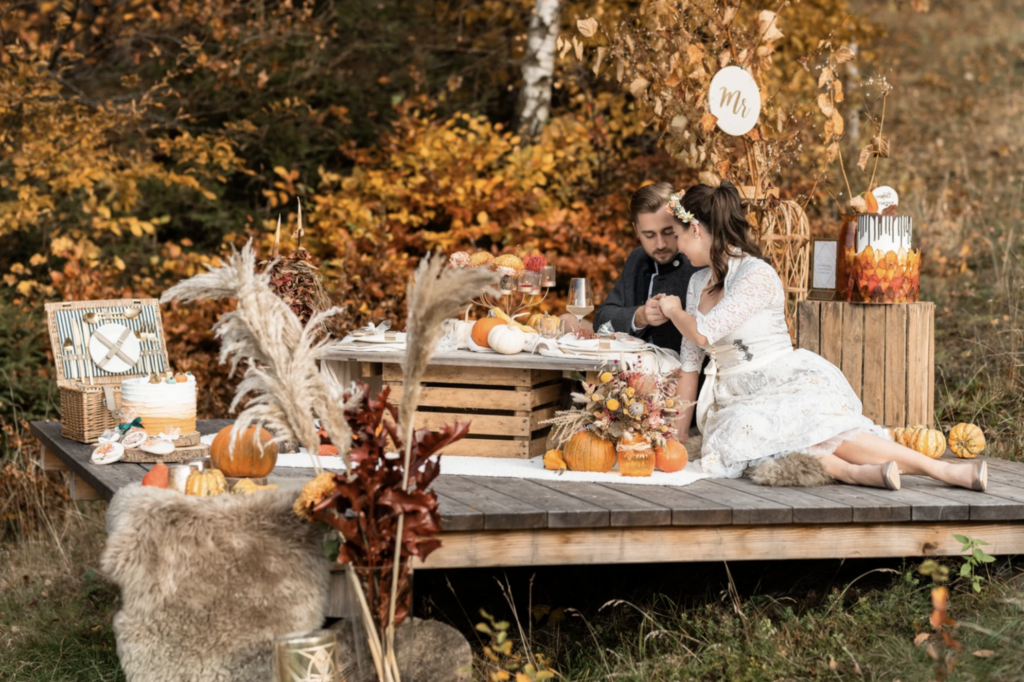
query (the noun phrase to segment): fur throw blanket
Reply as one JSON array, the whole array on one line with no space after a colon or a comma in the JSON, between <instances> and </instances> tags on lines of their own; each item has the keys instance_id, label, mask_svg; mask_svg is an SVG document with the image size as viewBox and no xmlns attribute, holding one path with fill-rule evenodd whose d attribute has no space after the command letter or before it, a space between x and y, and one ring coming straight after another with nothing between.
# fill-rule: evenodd
<instances>
[{"instance_id":1,"label":"fur throw blanket","mask_svg":"<svg viewBox=\"0 0 1024 682\"><path fill-rule=\"evenodd\" d=\"M791 453L783 457L765 462L758 466L748 468L744 473L744 477L750 478L757 485L776 487L816 487L835 483L835 479L826 471L819 458L801 453ZM684 444L691 461L700 460L703 438L699 434L688 438Z\"/></svg>"},{"instance_id":2,"label":"fur throw blanket","mask_svg":"<svg viewBox=\"0 0 1024 682\"><path fill-rule=\"evenodd\" d=\"M292 513L295 491L273 490L250 495L222 495L210 498L186 496L170 490L132 485L117 491L107 511L108 541L100 562L103 572L121 588L122 607L113 620L120 663L129 682L248 682L272 679L272 641L275 636L322 627L331 567L321 549L322 533Z\"/></svg>"}]
</instances>

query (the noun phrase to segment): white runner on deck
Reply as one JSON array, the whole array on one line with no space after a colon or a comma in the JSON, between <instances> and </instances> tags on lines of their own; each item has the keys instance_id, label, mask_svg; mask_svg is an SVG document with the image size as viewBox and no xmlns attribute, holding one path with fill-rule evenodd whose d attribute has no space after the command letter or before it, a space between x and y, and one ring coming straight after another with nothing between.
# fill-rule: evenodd
<instances>
[{"instance_id":1,"label":"white runner on deck","mask_svg":"<svg viewBox=\"0 0 1024 682\"><path fill-rule=\"evenodd\" d=\"M451 475L530 479L570 482L618 483L644 485L684 486L710 476L703 471L699 462L690 462L682 471L671 473L656 471L649 477L632 477L620 475L616 468L607 473L570 471L561 472L544 469L542 456L529 459L521 459L441 455L441 474ZM288 468L312 468L311 459L305 450L300 448L300 453L279 453L276 466ZM336 456L319 456L320 467L327 470L343 471L345 467L341 458ZM211 442L215 435L211 434L200 439L205 443Z\"/></svg>"},{"instance_id":2,"label":"white runner on deck","mask_svg":"<svg viewBox=\"0 0 1024 682\"><path fill-rule=\"evenodd\" d=\"M691 462L681 471L673 473L665 473L657 470L649 477L633 477L620 475L616 468L607 473L593 472L567 471L561 472L545 469L540 456L527 460L521 459L457 456L441 456L441 473L447 475L480 476L545 480L549 481L615 483L646 485L684 486L709 476L702 470L699 462Z\"/></svg>"}]
</instances>

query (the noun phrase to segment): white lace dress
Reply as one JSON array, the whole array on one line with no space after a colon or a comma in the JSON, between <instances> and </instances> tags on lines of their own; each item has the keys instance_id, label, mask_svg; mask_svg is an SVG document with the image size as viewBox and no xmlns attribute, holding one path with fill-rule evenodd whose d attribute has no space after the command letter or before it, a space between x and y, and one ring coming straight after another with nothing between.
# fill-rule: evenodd
<instances>
[{"instance_id":1,"label":"white lace dress","mask_svg":"<svg viewBox=\"0 0 1024 682\"><path fill-rule=\"evenodd\" d=\"M884 431L862 415L862 405L840 370L814 352L793 349L784 316L785 296L780 278L768 263L747 255L731 257L723 297L705 316L698 311L700 296L711 276L710 267L697 272L690 280L685 309L696 318L698 332L707 338L710 345L702 347L684 338L680 354L684 371L700 371L705 355L711 356L697 407L697 423L703 435L702 468L714 477L738 478L747 467L794 452L816 455L831 454L841 442L866 431L884 437Z\"/></svg>"}]
</instances>

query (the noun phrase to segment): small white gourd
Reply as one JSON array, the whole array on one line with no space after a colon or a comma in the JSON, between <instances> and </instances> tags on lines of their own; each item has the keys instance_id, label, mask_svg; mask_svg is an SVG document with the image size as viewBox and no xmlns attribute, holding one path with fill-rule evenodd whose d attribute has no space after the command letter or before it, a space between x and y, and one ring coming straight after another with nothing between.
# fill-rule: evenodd
<instances>
[{"instance_id":1,"label":"small white gourd","mask_svg":"<svg viewBox=\"0 0 1024 682\"><path fill-rule=\"evenodd\" d=\"M488 335L488 344L492 349L501 354L512 355L523 351L526 341L526 337L525 333L516 327L511 325L498 325L491 330Z\"/></svg>"}]
</instances>

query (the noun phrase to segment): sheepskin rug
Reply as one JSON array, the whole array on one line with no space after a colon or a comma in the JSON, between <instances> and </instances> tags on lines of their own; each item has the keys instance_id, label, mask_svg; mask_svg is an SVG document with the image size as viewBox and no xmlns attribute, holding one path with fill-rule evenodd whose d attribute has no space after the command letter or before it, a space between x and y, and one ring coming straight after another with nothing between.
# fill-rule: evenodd
<instances>
[{"instance_id":1,"label":"sheepskin rug","mask_svg":"<svg viewBox=\"0 0 1024 682\"><path fill-rule=\"evenodd\" d=\"M210 498L191 497L169 490L133 485L119 490L107 508L108 541L101 560L102 571L121 588L122 607L112 621L121 665L129 682L252 682L272 679L272 639L279 635L313 630L322 627L328 590L330 564L321 550L322 532L292 514L295 491L273 490L250 495L222 495Z\"/></svg>"}]
</instances>

